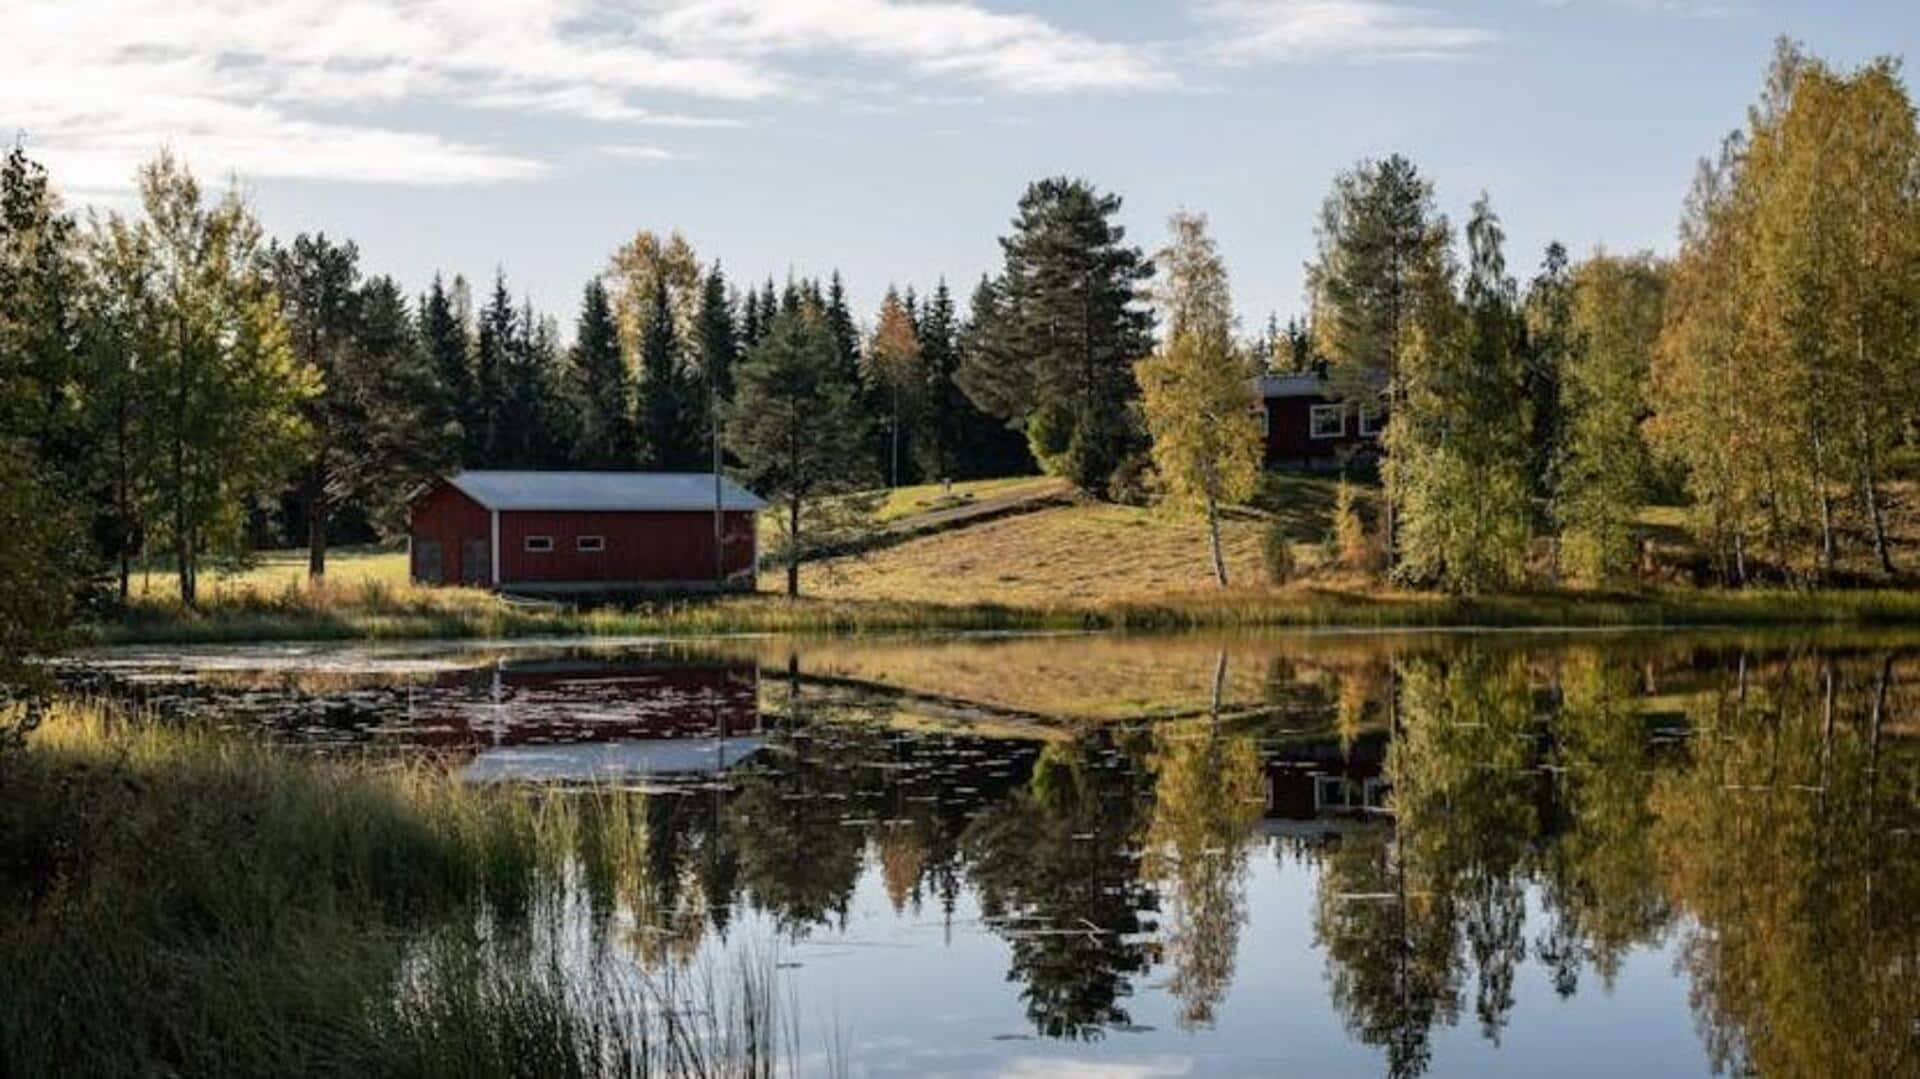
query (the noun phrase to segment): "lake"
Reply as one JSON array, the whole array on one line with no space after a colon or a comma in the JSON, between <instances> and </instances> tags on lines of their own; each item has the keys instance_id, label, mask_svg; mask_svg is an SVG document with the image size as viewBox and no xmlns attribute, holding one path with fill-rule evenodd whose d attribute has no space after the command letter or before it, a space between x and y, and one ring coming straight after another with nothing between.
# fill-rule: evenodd
<instances>
[{"instance_id":1,"label":"lake","mask_svg":"<svg viewBox=\"0 0 1920 1079\"><path fill-rule=\"evenodd\" d=\"M648 793L640 820L646 871L619 891L617 932L581 928L589 944L647 976L765 961L792 1010L805 1070L881 1075L1920 1075L1920 636L1618 633L1179 637L1036 636L921 639L265 646L99 651L85 658L94 684L149 701L161 716L236 727L302 752L423 758L481 784L614 786Z\"/></svg>"}]
</instances>

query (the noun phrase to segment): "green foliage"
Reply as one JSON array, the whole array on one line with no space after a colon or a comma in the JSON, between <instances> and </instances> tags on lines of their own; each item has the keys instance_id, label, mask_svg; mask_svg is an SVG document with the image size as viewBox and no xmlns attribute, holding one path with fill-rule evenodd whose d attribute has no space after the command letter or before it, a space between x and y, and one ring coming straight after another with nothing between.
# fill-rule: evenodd
<instances>
[{"instance_id":1,"label":"green foliage","mask_svg":"<svg viewBox=\"0 0 1920 1079\"><path fill-rule=\"evenodd\" d=\"M779 504L789 595L798 595L798 564L816 549L829 550L863 525L873 499L831 498L871 487L871 460L866 453L868 430L858 399L859 388L839 355L830 323L823 309L809 302L777 315L762 341L745 356L737 372L737 389L724 426L729 449L741 460L753 488Z\"/></svg>"},{"instance_id":2,"label":"green foliage","mask_svg":"<svg viewBox=\"0 0 1920 1079\"><path fill-rule=\"evenodd\" d=\"M568 384L579 421L579 439L572 454L575 464L588 469L631 468L638 456L633 380L620 349L618 332L608 291L597 279L586 286L568 364Z\"/></svg>"},{"instance_id":3,"label":"green foliage","mask_svg":"<svg viewBox=\"0 0 1920 1079\"><path fill-rule=\"evenodd\" d=\"M1651 385L1655 415L1648 432L1658 454L1685 469L1696 535L1728 578L1746 582L1767 567L1783 577L1827 576L1837 564L1841 514L1851 507L1871 540L1874 565L1884 574L1894 571L1886 521L1885 460L1902 437L1916 386L1920 326L1909 316L1920 296L1920 192L1911 179L1920 168L1920 126L1895 62L1881 59L1851 73L1837 72L1784 40L1745 131L1728 140L1717 161L1703 166L1689 202Z\"/></svg>"},{"instance_id":4,"label":"green foliage","mask_svg":"<svg viewBox=\"0 0 1920 1079\"><path fill-rule=\"evenodd\" d=\"M260 270L260 230L236 192L206 206L197 182L175 158L163 152L140 172L143 220L122 227L144 234L137 247L153 260L138 279L154 283L156 352L150 357L152 444L161 460L146 515L158 537L172 548L182 601L190 605L196 600L198 575L204 555L243 553L245 516L254 501L275 487L303 455L310 435L300 409L320 388L316 373L293 355L279 302Z\"/></svg>"},{"instance_id":5,"label":"green foliage","mask_svg":"<svg viewBox=\"0 0 1920 1079\"><path fill-rule=\"evenodd\" d=\"M1065 476L1086 492L1106 495L1110 478L1142 441L1129 407L1136 393L1132 365L1151 351L1152 316L1135 302L1139 285L1152 275L1152 266L1136 248L1125 245L1125 230L1113 222L1122 204L1117 196L1101 194L1084 181L1056 178L1033 183L1021 198L1012 234L1001 239L1005 262L1000 276L977 291L958 381L973 401L988 412L1021 425L1036 459L1051 473Z\"/></svg>"},{"instance_id":6,"label":"green foliage","mask_svg":"<svg viewBox=\"0 0 1920 1079\"><path fill-rule=\"evenodd\" d=\"M1467 229L1470 257L1462 303L1452 311L1449 290L1439 291L1426 303L1419 348L1404 357L1405 404L1392 415L1388 434L1390 484L1402 502L1404 516L1396 575L1405 581L1436 584L1459 594L1511 588L1523 575L1533 518L1527 462L1527 414L1520 354L1521 326L1515 283L1506 275L1499 221L1482 198Z\"/></svg>"},{"instance_id":7,"label":"green foliage","mask_svg":"<svg viewBox=\"0 0 1920 1079\"><path fill-rule=\"evenodd\" d=\"M1601 254L1583 263L1573 274L1572 347L1564 372L1566 416L1553 512L1568 569L1579 579L1603 585L1629 575L1636 562L1632 526L1649 486L1650 460L1640 429L1647 416L1646 387L1651 355L1660 331L1665 289L1664 270L1650 255L1622 258Z\"/></svg>"},{"instance_id":8,"label":"green foliage","mask_svg":"<svg viewBox=\"0 0 1920 1079\"><path fill-rule=\"evenodd\" d=\"M647 468L666 471L690 471L704 461L702 433L696 429L699 414L691 398L692 390L686 375L682 339L677 329L665 278L656 278L643 321L644 327L639 356L639 425L642 437L643 462Z\"/></svg>"},{"instance_id":9,"label":"green foliage","mask_svg":"<svg viewBox=\"0 0 1920 1079\"><path fill-rule=\"evenodd\" d=\"M1261 448L1252 385L1254 366L1233 341L1233 314L1225 266L1201 216L1177 213L1170 222L1174 240L1157 258L1163 277L1158 294L1169 338L1153 355L1139 363L1134 371L1142 392L1141 409L1152 443L1152 459L1172 505L1201 510L1208 523L1214 572L1219 585L1228 585L1228 574L1220 546L1219 516L1224 506L1241 503L1253 496L1259 481Z\"/></svg>"}]
</instances>

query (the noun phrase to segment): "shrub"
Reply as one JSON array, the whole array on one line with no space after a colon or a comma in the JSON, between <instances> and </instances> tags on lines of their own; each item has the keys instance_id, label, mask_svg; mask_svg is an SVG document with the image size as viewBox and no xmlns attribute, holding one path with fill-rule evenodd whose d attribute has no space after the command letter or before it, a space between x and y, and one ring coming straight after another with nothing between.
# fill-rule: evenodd
<instances>
[{"instance_id":1,"label":"shrub","mask_svg":"<svg viewBox=\"0 0 1920 1079\"><path fill-rule=\"evenodd\" d=\"M1282 586L1293 580L1298 570L1291 537L1281 521L1277 519L1269 522L1265 530L1263 548L1268 580L1273 586Z\"/></svg>"}]
</instances>

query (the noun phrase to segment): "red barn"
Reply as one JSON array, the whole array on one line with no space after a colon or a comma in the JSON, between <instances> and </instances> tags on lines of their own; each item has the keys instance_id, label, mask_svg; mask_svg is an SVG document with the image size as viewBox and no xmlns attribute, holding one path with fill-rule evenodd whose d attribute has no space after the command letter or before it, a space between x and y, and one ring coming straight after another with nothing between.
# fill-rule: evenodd
<instances>
[{"instance_id":1,"label":"red barn","mask_svg":"<svg viewBox=\"0 0 1920 1079\"><path fill-rule=\"evenodd\" d=\"M421 584L464 584L528 594L579 594L611 592L753 590L757 550L755 518L766 502L729 479L694 473L467 471L430 483L415 494L409 505L411 577ZM716 553L716 515L720 524Z\"/></svg>"},{"instance_id":2,"label":"red barn","mask_svg":"<svg viewBox=\"0 0 1920 1079\"><path fill-rule=\"evenodd\" d=\"M1383 409L1363 409L1341 400L1324 371L1310 371L1265 375L1256 379L1256 394L1259 400L1266 467L1288 467L1334 469L1351 460L1379 455L1379 436L1386 423Z\"/></svg>"}]
</instances>

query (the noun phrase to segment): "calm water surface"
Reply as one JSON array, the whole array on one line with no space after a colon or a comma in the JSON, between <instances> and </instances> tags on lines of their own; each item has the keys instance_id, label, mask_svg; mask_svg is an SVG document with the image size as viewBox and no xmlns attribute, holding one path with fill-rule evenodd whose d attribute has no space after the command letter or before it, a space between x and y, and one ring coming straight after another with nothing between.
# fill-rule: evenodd
<instances>
[{"instance_id":1,"label":"calm water surface","mask_svg":"<svg viewBox=\"0 0 1920 1079\"><path fill-rule=\"evenodd\" d=\"M318 752L430 755L478 783L613 783L646 791L647 877L623 899L631 929L601 942L639 970L714 969L747 955L772 957L803 1036L856 1074L1173 1075L1920 1075L1920 638L1796 639L1711 635L1335 635L1228 639L1067 637L847 642L732 641L708 644L308 646L96 653L94 666L168 715L208 717Z\"/></svg>"}]
</instances>

